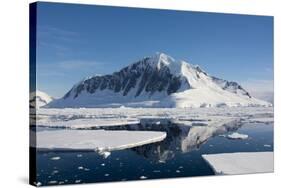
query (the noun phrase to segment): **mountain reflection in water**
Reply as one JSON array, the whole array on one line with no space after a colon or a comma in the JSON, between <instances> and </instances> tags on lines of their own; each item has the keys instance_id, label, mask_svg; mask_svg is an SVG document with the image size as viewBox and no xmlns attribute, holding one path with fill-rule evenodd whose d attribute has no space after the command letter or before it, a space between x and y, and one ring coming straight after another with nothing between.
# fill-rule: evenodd
<instances>
[{"instance_id":1,"label":"mountain reflection in water","mask_svg":"<svg viewBox=\"0 0 281 188\"><path fill-rule=\"evenodd\" d=\"M175 152L186 153L199 148L203 144L210 138L215 136L222 135L230 131L235 131L240 128L243 124L239 121L236 120L221 124L219 123L210 125L198 126L190 126L181 124L177 124L166 121L165 124L151 123L146 124L142 123L137 125L129 125L109 127L99 127L106 130L111 130L150 131L158 131L167 132L167 137L163 141L155 143L145 145L137 147L130 149L138 154L155 162L162 163L175 157Z\"/></svg>"}]
</instances>

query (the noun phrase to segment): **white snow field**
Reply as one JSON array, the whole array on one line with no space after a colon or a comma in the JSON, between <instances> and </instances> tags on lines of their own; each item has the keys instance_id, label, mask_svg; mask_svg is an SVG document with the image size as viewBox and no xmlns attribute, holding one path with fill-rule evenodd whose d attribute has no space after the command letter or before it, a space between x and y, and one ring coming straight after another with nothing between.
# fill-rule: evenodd
<instances>
[{"instance_id":1,"label":"white snow field","mask_svg":"<svg viewBox=\"0 0 281 188\"><path fill-rule=\"evenodd\" d=\"M192 126L204 126L209 125L219 120L232 119L238 119L242 122L253 122L272 123L274 120L273 107L217 107L215 108L158 108L160 109L152 108L67 108L63 109L41 108L36 111L36 121L32 122L35 125L41 127L57 127L75 129L84 129L105 126L113 126L133 124L144 123L148 124L149 123L155 124L160 123L170 122Z\"/></svg>"},{"instance_id":2,"label":"white snow field","mask_svg":"<svg viewBox=\"0 0 281 188\"><path fill-rule=\"evenodd\" d=\"M245 152L241 153L232 153L212 154L202 155L203 159L208 163L217 175L230 175L239 174L260 173L273 172L274 170L274 153L272 152Z\"/></svg>"},{"instance_id":3,"label":"white snow field","mask_svg":"<svg viewBox=\"0 0 281 188\"><path fill-rule=\"evenodd\" d=\"M231 107L209 108L162 108L158 109L154 108L122 108L69 108L63 109L41 108L36 110L36 118L31 121L32 125L43 129L43 131L37 131L37 143L36 147L40 148L67 149L82 149L103 150L103 148L108 148L105 150L119 149L123 147L128 147L128 148L163 140L166 133L162 132L142 131L110 131L103 128L109 126L121 126L141 124L143 125L154 126L164 125L168 123L175 123L185 126L188 131L188 135L181 137L181 151L186 152L215 135L225 134L230 129L244 123L256 122L260 119L264 123L268 122L273 123L273 107ZM101 130L90 130L93 128L98 128ZM102 153L105 157L107 153L101 152ZM55 128L63 128L61 129L53 129Z\"/></svg>"},{"instance_id":4,"label":"white snow field","mask_svg":"<svg viewBox=\"0 0 281 188\"><path fill-rule=\"evenodd\" d=\"M125 149L161 141L166 137L166 132L144 131L116 131L94 130L58 130L56 131L43 131L37 132L36 139L36 146L33 141L33 146L40 150L84 150L97 151L101 153L105 153L107 155L109 151Z\"/></svg>"}]
</instances>

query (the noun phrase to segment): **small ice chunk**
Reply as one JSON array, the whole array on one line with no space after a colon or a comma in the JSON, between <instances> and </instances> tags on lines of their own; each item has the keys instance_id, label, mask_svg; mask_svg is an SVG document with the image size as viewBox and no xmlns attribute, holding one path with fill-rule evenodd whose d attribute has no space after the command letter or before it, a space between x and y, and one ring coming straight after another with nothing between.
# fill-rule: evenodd
<instances>
[{"instance_id":1,"label":"small ice chunk","mask_svg":"<svg viewBox=\"0 0 281 188\"><path fill-rule=\"evenodd\" d=\"M157 125L160 125L161 123L162 122L158 121L154 123Z\"/></svg>"},{"instance_id":2,"label":"small ice chunk","mask_svg":"<svg viewBox=\"0 0 281 188\"><path fill-rule=\"evenodd\" d=\"M272 146L268 144L264 144L264 147L270 147Z\"/></svg>"},{"instance_id":3,"label":"small ice chunk","mask_svg":"<svg viewBox=\"0 0 281 188\"><path fill-rule=\"evenodd\" d=\"M100 150L99 152L98 150L98 154L103 156L104 159L108 158L110 156L111 152L107 151Z\"/></svg>"},{"instance_id":4,"label":"small ice chunk","mask_svg":"<svg viewBox=\"0 0 281 188\"><path fill-rule=\"evenodd\" d=\"M104 176L108 177L110 174L104 174Z\"/></svg>"},{"instance_id":5,"label":"small ice chunk","mask_svg":"<svg viewBox=\"0 0 281 188\"><path fill-rule=\"evenodd\" d=\"M51 181L49 181L48 184L57 184L57 181L53 180Z\"/></svg>"},{"instance_id":6,"label":"small ice chunk","mask_svg":"<svg viewBox=\"0 0 281 188\"><path fill-rule=\"evenodd\" d=\"M80 183L82 181L79 179L74 181L76 182L74 183Z\"/></svg>"},{"instance_id":7,"label":"small ice chunk","mask_svg":"<svg viewBox=\"0 0 281 188\"><path fill-rule=\"evenodd\" d=\"M37 186L41 186L43 184L40 182L35 182L33 183Z\"/></svg>"},{"instance_id":8,"label":"small ice chunk","mask_svg":"<svg viewBox=\"0 0 281 188\"><path fill-rule=\"evenodd\" d=\"M56 157L52 157L49 159L54 160L58 160L62 159L58 156L54 156Z\"/></svg>"},{"instance_id":9,"label":"small ice chunk","mask_svg":"<svg viewBox=\"0 0 281 188\"><path fill-rule=\"evenodd\" d=\"M77 154L78 159L79 158L83 156L82 154Z\"/></svg>"},{"instance_id":10,"label":"small ice chunk","mask_svg":"<svg viewBox=\"0 0 281 188\"><path fill-rule=\"evenodd\" d=\"M176 173L180 173L181 171L180 170L176 170Z\"/></svg>"},{"instance_id":11,"label":"small ice chunk","mask_svg":"<svg viewBox=\"0 0 281 188\"><path fill-rule=\"evenodd\" d=\"M226 138L233 139L243 139L243 140L248 138L248 135L244 134L240 134L240 133L235 132L226 136L228 137Z\"/></svg>"},{"instance_id":12,"label":"small ice chunk","mask_svg":"<svg viewBox=\"0 0 281 188\"><path fill-rule=\"evenodd\" d=\"M105 166L105 163L102 163L101 166Z\"/></svg>"},{"instance_id":13,"label":"small ice chunk","mask_svg":"<svg viewBox=\"0 0 281 188\"><path fill-rule=\"evenodd\" d=\"M78 169L79 170L83 170L85 168L83 166L79 166Z\"/></svg>"},{"instance_id":14,"label":"small ice chunk","mask_svg":"<svg viewBox=\"0 0 281 188\"><path fill-rule=\"evenodd\" d=\"M58 170L54 170L52 173L53 175L59 173L59 171Z\"/></svg>"},{"instance_id":15,"label":"small ice chunk","mask_svg":"<svg viewBox=\"0 0 281 188\"><path fill-rule=\"evenodd\" d=\"M147 179L147 177L145 176L140 176L140 179Z\"/></svg>"}]
</instances>

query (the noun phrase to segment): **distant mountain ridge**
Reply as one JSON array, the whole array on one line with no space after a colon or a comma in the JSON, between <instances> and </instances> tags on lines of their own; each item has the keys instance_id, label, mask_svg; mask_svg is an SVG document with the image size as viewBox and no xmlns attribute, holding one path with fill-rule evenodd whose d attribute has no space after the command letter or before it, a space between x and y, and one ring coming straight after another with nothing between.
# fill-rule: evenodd
<instances>
[{"instance_id":1,"label":"distant mountain ridge","mask_svg":"<svg viewBox=\"0 0 281 188\"><path fill-rule=\"evenodd\" d=\"M40 108L40 107L44 106L49 103L53 100L55 99L47 94L47 93L37 90L34 92L30 93L30 107L36 108Z\"/></svg>"},{"instance_id":2,"label":"distant mountain ridge","mask_svg":"<svg viewBox=\"0 0 281 188\"><path fill-rule=\"evenodd\" d=\"M133 107L200 107L223 106L270 106L270 103L254 98L244 89L238 83L218 78L210 75L204 71L197 65L190 64L185 61L179 61L163 53L158 53L150 57L146 57L118 71L108 75L90 77L74 85L71 90L66 93L63 98L50 102L46 107L56 107L60 108L67 107L118 107L122 106Z\"/></svg>"}]
</instances>

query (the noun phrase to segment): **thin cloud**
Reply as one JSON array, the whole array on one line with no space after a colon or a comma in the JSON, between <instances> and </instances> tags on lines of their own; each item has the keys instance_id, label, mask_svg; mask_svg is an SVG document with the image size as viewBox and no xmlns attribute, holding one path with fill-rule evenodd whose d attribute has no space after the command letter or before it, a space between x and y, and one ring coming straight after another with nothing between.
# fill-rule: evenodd
<instances>
[{"instance_id":1,"label":"thin cloud","mask_svg":"<svg viewBox=\"0 0 281 188\"><path fill-rule=\"evenodd\" d=\"M92 70L104 72L103 68L109 63L97 62L99 61L76 60L67 60L65 61L61 61L49 63L38 63L37 66L37 74L44 77L49 76L53 76L64 77L68 75L73 75L73 73L78 71L82 73L82 72L85 73L85 76L89 76L89 74L91 75Z\"/></svg>"},{"instance_id":2,"label":"thin cloud","mask_svg":"<svg viewBox=\"0 0 281 188\"><path fill-rule=\"evenodd\" d=\"M73 31L62 29L57 27L49 26L38 26L37 30L38 34L38 36L45 37L52 37L57 38L55 37L62 39L68 38L66 39L73 39L73 37L78 37L79 35L79 34Z\"/></svg>"},{"instance_id":3,"label":"thin cloud","mask_svg":"<svg viewBox=\"0 0 281 188\"><path fill-rule=\"evenodd\" d=\"M256 92L273 92L274 88L274 84L273 80L262 80L250 79L252 80L248 80L244 82L242 82L242 85L245 89Z\"/></svg>"},{"instance_id":4,"label":"thin cloud","mask_svg":"<svg viewBox=\"0 0 281 188\"><path fill-rule=\"evenodd\" d=\"M58 68L68 70L79 69L84 68L82 69L96 68L94 67L99 66L103 64L98 62L93 61L89 61L75 60L71 60L69 61L62 61L57 64Z\"/></svg>"},{"instance_id":5,"label":"thin cloud","mask_svg":"<svg viewBox=\"0 0 281 188\"><path fill-rule=\"evenodd\" d=\"M62 57L64 57L68 54L72 53L72 49L69 47L72 46L75 42L75 44L80 41L80 37L79 37L81 34L75 32L51 26L38 26L37 30L38 44L39 49L43 50L47 49L52 51L55 55Z\"/></svg>"},{"instance_id":6,"label":"thin cloud","mask_svg":"<svg viewBox=\"0 0 281 188\"><path fill-rule=\"evenodd\" d=\"M269 102L273 103L274 99L274 81L272 80L260 80L252 79L241 83L242 87L248 91L249 91L251 95L257 98L268 101Z\"/></svg>"}]
</instances>

